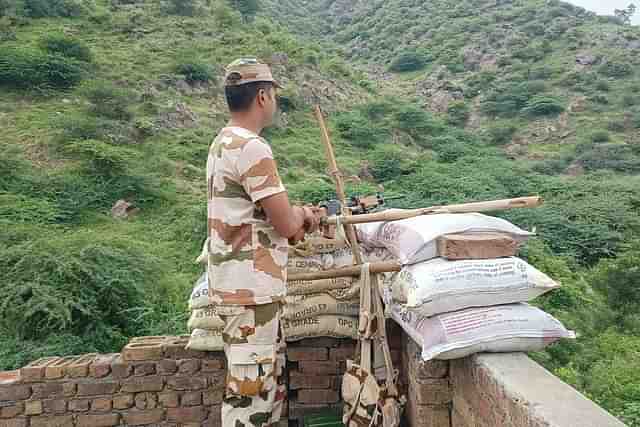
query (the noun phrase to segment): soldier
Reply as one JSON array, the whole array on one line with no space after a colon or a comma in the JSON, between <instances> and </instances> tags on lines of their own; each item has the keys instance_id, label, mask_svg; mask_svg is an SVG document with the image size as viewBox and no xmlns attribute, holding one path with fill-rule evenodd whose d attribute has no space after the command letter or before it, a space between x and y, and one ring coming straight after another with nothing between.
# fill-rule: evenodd
<instances>
[{"instance_id":1,"label":"soldier","mask_svg":"<svg viewBox=\"0 0 640 427\"><path fill-rule=\"evenodd\" d=\"M222 410L222 427L260 427L273 425L279 421L286 392L281 376L284 365L284 343L281 332L280 319L285 293L288 241L302 241L306 232L314 232L319 224L319 217L315 210L305 207L292 207L278 173L270 145L258 135L266 127L272 124L277 110L276 91L280 86L273 77L269 66L251 58L235 60L226 68L225 93L231 118L212 143L207 162L208 206L208 272L211 304L216 305L225 325L223 336L228 367Z\"/></svg>"}]
</instances>

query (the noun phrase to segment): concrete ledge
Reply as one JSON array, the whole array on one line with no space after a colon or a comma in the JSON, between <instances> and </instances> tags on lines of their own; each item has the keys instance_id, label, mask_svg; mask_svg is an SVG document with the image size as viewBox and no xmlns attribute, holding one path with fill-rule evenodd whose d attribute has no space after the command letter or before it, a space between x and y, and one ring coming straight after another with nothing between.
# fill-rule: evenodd
<instances>
[{"instance_id":1,"label":"concrete ledge","mask_svg":"<svg viewBox=\"0 0 640 427\"><path fill-rule=\"evenodd\" d=\"M480 354L451 362L451 377L454 399L452 411L452 427L476 426L481 427L498 426L533 427L624 427L624 424L573 388L556 377L522 353L510 353L506 354Z\"/></svg>"}]
</instances>

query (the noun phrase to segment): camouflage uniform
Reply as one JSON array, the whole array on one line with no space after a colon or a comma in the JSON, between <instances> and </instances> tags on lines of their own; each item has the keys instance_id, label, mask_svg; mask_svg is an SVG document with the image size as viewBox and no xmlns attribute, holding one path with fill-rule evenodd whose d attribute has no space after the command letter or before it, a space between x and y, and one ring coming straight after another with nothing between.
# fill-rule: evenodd
<instances>
[{"instance_id":1,"label":"camouflage uniform","mask_svg":"<svg viewBox=\"0 0 640 427\"><path fill-rule=\"evenodd\" d=\"M284 191L270 147L266 141L249 130L237 127L227 127L222 129L211 145L207 163L208 205L208 270L210 303L217 306L218 312L225 323L223 337L228 366L225 395L222 406L222 427L265 426L279 422L286 391L281 379L284 366L284 342L281 338L280 320L285 293L288 240L277 233L269 222L260 204L260 200ZM242 84L252 81L274 81L266 65L237 61L229 66L227 72L227 85Z\"/></svg>"}]
</instances>

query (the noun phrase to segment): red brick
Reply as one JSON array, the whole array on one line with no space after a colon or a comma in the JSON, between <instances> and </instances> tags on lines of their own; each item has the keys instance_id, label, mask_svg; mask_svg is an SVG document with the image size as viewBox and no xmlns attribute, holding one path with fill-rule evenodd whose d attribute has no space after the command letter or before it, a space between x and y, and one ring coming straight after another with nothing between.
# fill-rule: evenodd
<instances>
[{"instance_id":1,"label":"red brick","mask_svg":"<svg viewBox=\"0 0 640 427\"><path fill-rule=\"evenodd\" d=\"M134 365L134 376L141 376L154 375L156 372L156 364L153 362L145 362L143 363L138 363Z\"/></svg>"},{"instance_id":2,"label":"red brick","mask_svg":"<svg viewBox=\"0 0 640 427\"><path fill-rule=\"evenodd\" d=\"M328 348L312 347L293 347L287 349L287 359L290 361L324 361L328 360Z\"/></svg>"},{"instance_id":3,"label":"red brick","mask_svg":"<svg viewBox=\"0 0 640 427\"><path fill-rule=\"evenodd\" d=\"M68 405L69 411L76 412L85 412L89 410L90 404L90 400L88 399L76 399L69 401Z\"/></svg>"},{"instance_id":4,"label":"red brick","mask_svg":"<svg viewBox=\"0 0 640 427\"><path fill-rule=\"evenodd\" d=\"M91 403L91 410L97 412L106 412L111 410L112 408L112 398L103 397L102 398L98 398L94 399Z\"/></svg>"},{"instance_id":5,"label":"red brick","mask_svg":"<svg viewBox=\"0 0 640 427\"><path fill-rule=\"evenodd\" d=\"M186 423L193 422L197 423L201 422L206 419L208 414L206 409L202 406L194 406L196 407L182 408L171 408L167 409L167 420L180 423Z\"/></svg>"},{"instance_id":6,"label":"red brick","mask_svg":"<svg viewBox=\"0 0 640 427\"><path fill-rule=\"evenodd\" d=\"M136 408L140 410L149 409L155 409L158 405L158 399L157 394L153 393L138 393L135 397L135 404Z\"/></svg>"},{"instance_id":7,"label":"red brick","mask_svg":"<svg viewBox=\"0 0 640 427\"><path fill-rule=\"evenodd\" d=\"M162 343L161 341L155 342L149 341L151 342L132 342L126 345L122 351L122 357L124 361L148 361L159 360L163 358Z\"/></svg>"},{"instance_id":8,"label":"red brick","mask_svg":"<svg viewBox=\"0 0 640 427\"><path fill-rule=\"evenodd\" d=\"M301 403L337 403L340 398L339 393L335 390L308 389L304 389L298 391L297 401Z\"/></svg>"},{"instance_id":9,"label":"red brick","mask_svg":"<svg viewBox=\"0 0 640 427\"><path fill-rule=\"evenodd\" d=\"M124 414L123 415L123 420L126 425L141 425L156 424L162 422L164 419L165 414L163 409L153 409L155 410L139 411L130 411Z\"/></svg>"},{"instance_id":10,"label":"red brick","mask_svg":"<svg viewBox=\"0 0 640 427\"><path fill-rule=\"evenodd\" d=\"M39 381L45 378L46 367L51 364L56 362L61 358L57 357L46 357L35 360L24 367L20 370L20 376L22 381L26 382Z\"/></svg>"},{"instance_id":11,"label":"red brick","mask_svg":"<svg viewBox=\"0 0 640 427\"><path fill-rule=\"evenodd\" d=\"M69 415L62 416L50 416L30 417L30 427L74 427L73 416Z\"/></svg>"},{"instance_id":12,"label":"red brick","mask_svg":"<svg viewBox=\"0 0 640 427\"><path fill-rule=\"evenodd\" d=\"M184 391L193 390L199 390L207 388L207 382L205 378L200 377L178 376L168 378L167 383L168 388L172 390Z\"/></svg>"},{"instance_id":13,"label":"red brick","mask_svg":"<svg viewBox=\"0 0 640 427\"><path fill-rule=\"evenodd\" d=\"M1 419L0 422L0 427L26 427L28 423L28 418L24 417L18 417L20 418L6 419Z\"/></svg>"},{"instance_id":14,"label":"red brick","mask_svg":"<svg viewBox=\"0 0 640 427\"><path fill-rule=\"evenodd\" d=\"M177 360L166 359L162 360L157 363L157 372L160 374L173 374L177 372Z\"/></svg>"},{"instance_id":15,"label":"red brick","mask_svg":"<svg viewBox=\"0 0 640 427\"><path fill-rule=\"evenodd\" d=\"M33 391L32 398L37 399L56 398L65 396L63 384L59 383L41 383L39 384L33 384L32 389Z\"/></svg>"},{"instance_id":16,"label":"red brick","mask_svg":"<svg viewBox=\"0 0 640 427\"><path fill-rule=\"evenodd\" d=\"M208 390L203 392L203 404L206 406L220 405L222 401L224 393L223 389L215 389L213 390Z\"/></svg>"},{"instance_id":17,"label":"red brick","mask_svg":"<svg viewBox=\"0 0 640 427\"><path fill-rule=\"evenodd\" d=\"M117 354L109 354L107 355L99 355L94 361L91 365L89 371L90 376L97 378L103 378L107 376L111 373L111 364L121 355Z\"/></svg>"},{"instance_id":18,"label":"red brick","mask_svg":"<svg viewBox=\"0 0 640 427\"><path fill-rule=\"evenodd\" d=\"M115 395L113 398L113 409L127 409L131 408L134 404L134 394L123 394L121 395Z\"/></svg>"},{"instance_id":19,"label":"red brick","mask_svg":"<svg viewBox=\"0 0 640 427\"><path fill-rule=\"evenodd\" d=\"M202 405L202 392L186 392L188 393L184 393L181 397L181 405L184 406L195 406Z\"/></svg>"},{"instance_id":20,"label":"red brick","mask_svg":"<svg viewBox=\"0 0 640 427\"><path fill-rule=\"evenodd\" d=\"M345 347L333 348L329 350L329 360L334 361L345 361L349 359L353 360L355 353L355 346L349 346Z\"/></svg>"},{"instance_id":21,"label":"red brick","mask_svg":"<svg viewBox=\"0 0 640 427\"><path fill-rule=\"evenodd\" d=\"M340 371L340 366L339 362L335 361L300 361L298 365L299 367L299 371L305 374L310 375L337 375Z\"/></svg>"},{"instance_id":22,"label":"red brick","mask_svg":"<svg viewBox=\"0 0 640 427\"><path fill-rule=\"evenodd\" d=\"M185 349L190 337L175 337L163 343L162 350L164 358L169 359L202 359L207 358L207 352L194 351Z\"/></svg>"},{"instance_id":23,"label":"red brick","mask_svg":"<svg viewBox=\"0 0 640 427\"><path fill-rule=\"evenodd\" d=\"M36 400L32 400L25 402L25 415L39 415L43 413L43 405L42 401Z\"/></svg>"},{"instance_id":24,"label":"red brick","mask_svg":"<svg viewBox=\"0 0 640 427\"><path fill-rule=\"evenodd\" d=\"M225 387L226 371L219 371L214 374L209 374L205 376L200 376L207 381L207 387L217 389Z\"/></svg>"},{"instance_id":25,"label":"red brick","mask_svg":"<svg viewBox=\"0 0 640 427\"><path fill-rule=\"evenodd\" d=\"M13 385L6 387L0 387L0 401L13 401L17 400L28 399L31 395L31 386L27 385Z\"/></svg>"},{"instance_id":26,"label":"red brick","mask_svg":"<svg viewBox=\"0 0 640 427\"><path fill-rule=\"evenodd\" d=\"M122 360L122 356L118 356L111 364L111 369L113 378L118 379L122 379L130 377L133 373L133 365Z\"/></svg>"},{"instance_id":27,"label":"red brick","mask_svg":"<svg viewBox=\"0 0 640 427\"><path fill-rule=\"evenodd\" d=\"M67 397L75 396L77 391L77 387L76 383L66 382L62 385L63 390L63 394L66 398Z\"/></svg>"},{"instance_id":28,"label":"red brick","mask_svg":"<svg viewBox=\"0 0 640 427\"><path fill-rule=\"evenodd\" d=\"M410 399L407 408L407 416L409 420L409 425L415 426L418 425L423 425L431 427L451 427L451 418L449 406L418 405Z\"/></svg>"},{"instance_id":29,"label":"red brick","mask_svg":"<svg viewBox=\"0 0 640 427\"><path fill-rule=\"evenodd\" d=\"M44 412L47 413L64 414L67 409L67 404L66 400L58 399L53 400L47 400L43 401Z\"/></svg>"},{"instance_id":30,"label":"red brick","mask_svg":"<svg viewBox=\"0 0 640 427\"><path fill-rule=\"evenodd\" d=\"M199 371L202 362L198 359L186 359L178 361L179 368L178 370L180 374L192 375Z\"/></svg>"},{"instance_id":31,"label":"red brick","mask_svg":"<svg viewBox=\"0 0 640 427\"><path fill-rule=\"evenodd\" d=\"M5 406L0 408L0 418L14 418L18 416L23 414L25 410L25 406L24 402L17 402L13 404Z\"/></svg>"},{"instance_id":32,"label":"red brick","mask_svg":"<svg viewBox=\"0 0 640 427\"><path fill-rule=\"evenodd\" d=\"M164 386L164 381L162 377L158 376L150 376L148 377L141 377L131 378L126 380L122 382L121 391L126 392L132 392L134 393L146 391L162 391Z\"/></svg>"},{"instance_id":33,"label":"red brick","mask_svg":"<svg viewBox=\"0 0 640 427\"><path fill-rule=\"evenodd\" d=\"M20 370L15 370L11 371L0 371L0 387L12 385L20 383L21 380L20 375Z\"/></svg>"},{"instance_id":34,"label":"red brick","mask_svg":"<svg viewBox=\"0 0 640 427\"><path fill-rule=\"evenodd\" d=\"M120 414L104 414L100 415L79 415L77 418L76 427L109 427L119 425L120 421Z\"/></svg>"},{"instance_id":35,"label":"red brick","mask_svg":"<svg viewBox=\"0 0 640 427\"><path fill-rule=\"evenodd\" d=\"M80 356L70 356L63 358L59 359L50 364L45 367L45 377L48 379L58 379L63 378L66 374L66 367L78 358Z\"/></svg>"},{"instance_id":36,"label":"red brick","mask_svg":"<svg viewBox=\"0 0 640 427\"><path fill-rule=\"evenodd\" d=\"M294 344L288 347L323 347L327 348L340 347L341 341L337 339L333 338L325 337L320 337L316 338L308 338L298 341Z\"/></svg>"},{"instance_id":37,"label":"red brick","mask_svg":"<svg viewBox=\"0 0 640 427\"><path fill-rule=\"evenodd\" d=\"M224 360L220 359L214 359L208 360L204 359L206 360L202 360L201 369L202 372L213 372L218 370L222 370L225 368L225 364Z\"/></svg>"},{"instance_id":38,"label":"red brick","mask_svg":"<svg viewBox=\"0 0 640 427\"><path fill-rule=\"evenodd\" d=\"M104 395L113 394L117 391L118 387L118 382L98 382L94 383L77 383L78 391L78 396L87 396Z\"/></svg>"},{"instance_id":39,"label":"red brick","mask_svg":"<svg viewBox=\"0 0 640 427\"><path fill-rule=\"evenodd\" d=\"M68 365L67 365L65 369L66 375L72 378L76 378L87 377L89 373L89 368L90 366L97 356L97 354L91 353L80 357L76 360Z\"/></svg>"},{"instance_id":40,"label":"red brick","mask_svg":"<svg viewBox=\"0 0 640 427\"><path fill-rule=\"evenodd\" d=\"M307 375L299 373L300 372L291 371L289 377L289 388L293 390L300 389L326 389L330 388L331 384L331 377L326 375Z\"/></svg>"},{"instance_id":41,"label":"red brick","mask_svg":"<svg viewBox=\"0 0 640 427\"><path fill-rule=\"evenodd\" d=\"M163 407L168 408L179 407L179 397L178 393L174 392L165 392L163 393L159 393L158 396L159 402Z\"/></svg>"}]
</instances>

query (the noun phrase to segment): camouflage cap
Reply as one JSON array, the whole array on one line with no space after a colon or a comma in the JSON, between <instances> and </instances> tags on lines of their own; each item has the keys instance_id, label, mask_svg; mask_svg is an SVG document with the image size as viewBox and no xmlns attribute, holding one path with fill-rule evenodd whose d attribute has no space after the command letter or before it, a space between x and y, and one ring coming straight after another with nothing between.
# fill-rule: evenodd
<instances>
[{"instance_id":1,"label":"camouflage cap","mask_svg":"<svg viewBox=\"0 0 640 427\"><path fill-rule=\"evenodd\" d=\"M256 82L272 82L276 87L280 88L282 87L274 78L271 72L269 65L260 62L255 58L241 58L234 61L227 66L225 70L225 86L236 86Z\"/></svg>"}]
</instances>

